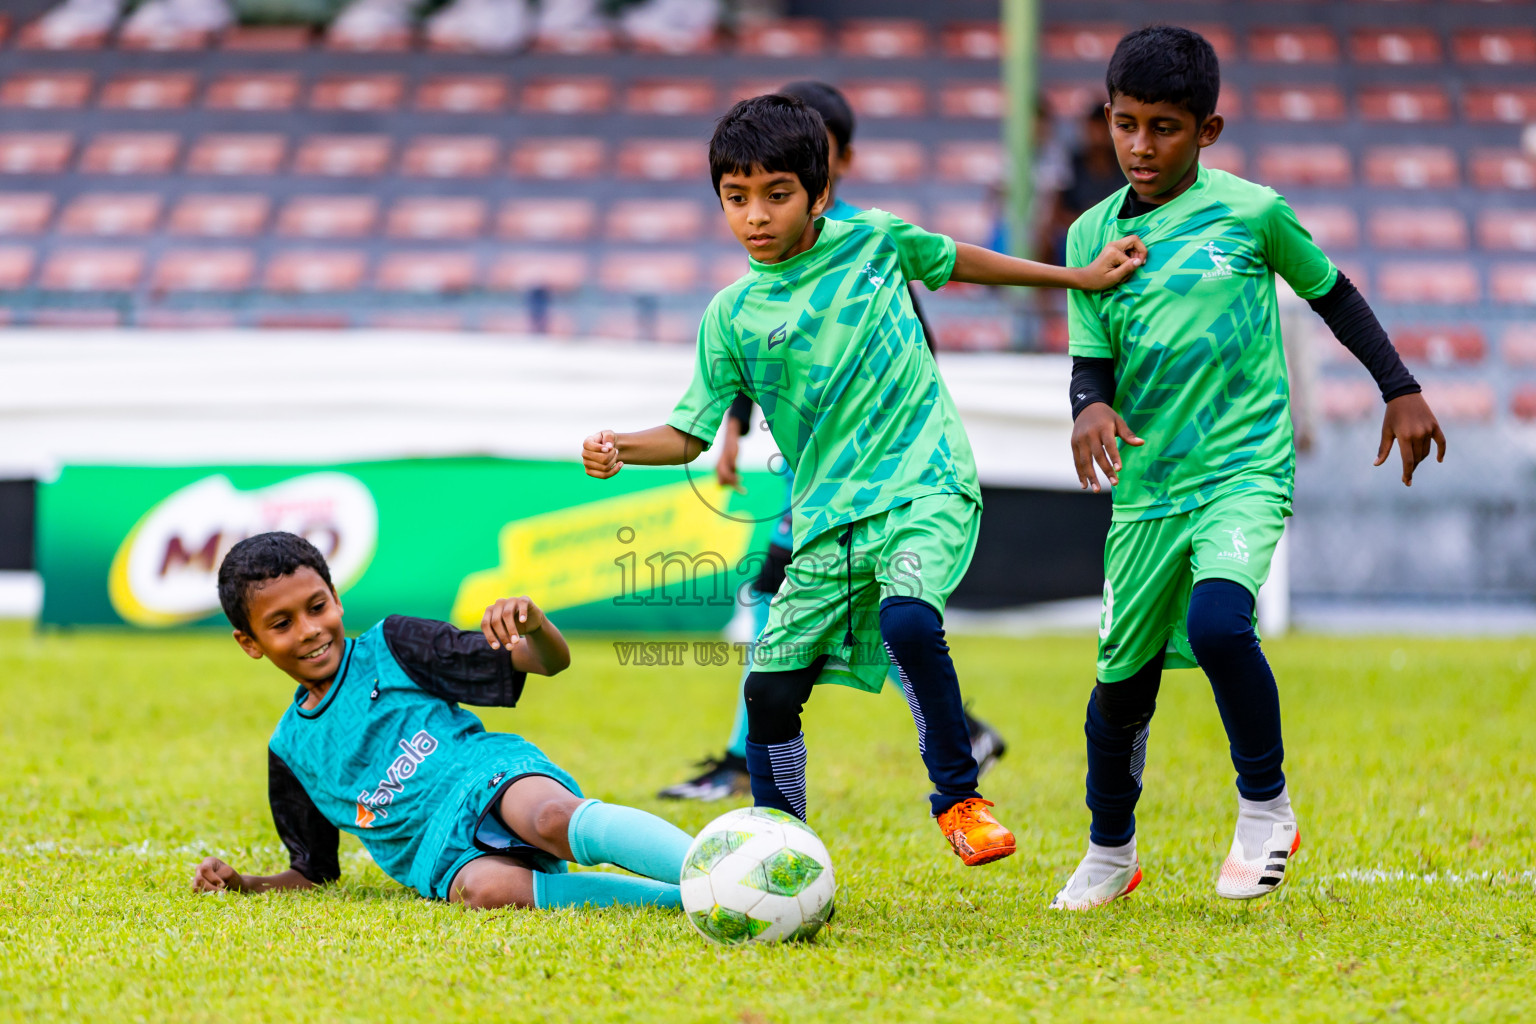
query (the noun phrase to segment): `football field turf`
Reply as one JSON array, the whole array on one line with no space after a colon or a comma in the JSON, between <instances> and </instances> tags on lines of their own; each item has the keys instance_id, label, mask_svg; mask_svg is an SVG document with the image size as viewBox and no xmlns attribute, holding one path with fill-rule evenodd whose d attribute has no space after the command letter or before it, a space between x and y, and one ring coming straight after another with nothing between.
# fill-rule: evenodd
<instances>
[{"instance_id":1,"label":"football field turf","mask_svg":"<svg viewBox=\"0 0 1536 1024\"><path fill-rule=\"evenodd\" d=\"M808 706L811 820L829 846L839 879L838 916L813 944L727 950L707 944L678 913L635 910L471 913L419 898L382 875L350 837L343 837L343 881L325 891L255 897L193 895L191 867L211 851L249 872L286 867L267 809L265 742L294 686L265 663L248 661L226 636L72 632L36 635L19 623L0 623L0 947L0 1017L22 1020L364 1020L949 1021L1487 1021L1536 1019L1536 686L1536 641L1291 637L1267 645L1281 685L1291 790L1301 820L1302 848L1280 893L1248 904L1216 897L1214 874L1230 840L1235 798L1224 736L1203 675L1168 673L1151 737L1138 836L1146 881L1131 898L1092 914L1064 915L1045 908L1086 844L1082 718L1093 666L1092 636L953 639L961 680L978 713L1005 732L1011 751L982 787L1019 838L1019 854L984 868L964 869L928 820L913 725L900 698L822 687ZM527 734L596 796L654 810L693 832L729 804L664 804L651 796L726 736L737 669L621 666L610 641L577 640L572 670L551 680L532 678L520 709L482 711L487 726Z\"/></svg>"}]
</instances>

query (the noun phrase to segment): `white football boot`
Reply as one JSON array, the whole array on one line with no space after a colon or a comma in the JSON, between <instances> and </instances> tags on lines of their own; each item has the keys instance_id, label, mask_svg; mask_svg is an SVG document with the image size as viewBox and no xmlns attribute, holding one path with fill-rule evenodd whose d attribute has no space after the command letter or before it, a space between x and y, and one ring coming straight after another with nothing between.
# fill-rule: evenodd
<instances>
[{"instance_id":1,"label":"white football boot","mask_svg":"<svg viewBox=\"0 0 1536 1024\"><path fill-rule=\"evenodd\" d=\"M1088 852L1064 886L1051 902L1050 909L1071 910L1090 910L1130 894L1141 883L1142 875L1133 840L1123 847L1102 847L1090 842Z\"/></svg>"},{"instance_id":2,"label":"white football boot","mask_svg":"<svg viewBox=\"0 0 1536 1024\"><path fill-rule=\"evenodd\" d=\"M1252 801L1239 797L1239 814L1230 851L1221 867L1216 887L1218 895L1230 899L1252 899L1272 893L1285 881L1288 864L1300 847L1299 829L1286 790L1270 801Z\"/></svg>"}]
</instances>

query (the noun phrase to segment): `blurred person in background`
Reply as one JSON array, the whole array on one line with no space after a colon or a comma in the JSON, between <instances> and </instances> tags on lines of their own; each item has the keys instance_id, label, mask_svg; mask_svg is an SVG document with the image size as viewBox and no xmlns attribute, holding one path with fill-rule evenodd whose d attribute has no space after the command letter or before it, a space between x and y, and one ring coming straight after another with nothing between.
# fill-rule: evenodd
<instances>
[{"instance_id":1,"label":"blurred person in background","mask_svg":"<svg viewBox=\"0 0 1536 1024\"><path fill-rule=\"evenodd\" d=\"M1053 260L1059 260L1064 257L1067 230L1074 220L1106 198L1124 187L1125 179L1119 167L1102 103L1095 103L1081 120L1079 140L1070 157L1066 182L1058 193L1058 200L1050 225L1051 245L1049 251Z\"/></svg>"}]
</instances>

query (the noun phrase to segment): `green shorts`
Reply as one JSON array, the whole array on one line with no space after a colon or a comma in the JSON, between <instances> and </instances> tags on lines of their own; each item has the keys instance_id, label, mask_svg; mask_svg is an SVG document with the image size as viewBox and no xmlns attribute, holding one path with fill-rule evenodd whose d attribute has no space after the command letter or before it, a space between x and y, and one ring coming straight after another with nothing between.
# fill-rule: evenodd
<instances>
[{"instance_id":1,"label":"green shorts","mask_svg":"<svg viewBox=\"0 0 1536 1024\"><path fill-rule=\"evenodd\" d=\"M943 615L945 604L965 574L975 550L980 522L980 505L964 495L941 493L922 496L895 508L819 534L797 550L770 605L768 622L753 652L754 670L773 672L803 668L824 654L829 656L817 683L837 683L876 692L882 688L890 663L880 634L879 607L889 597L914 597L928 603Z\"/></svg>"},{"instance_id":2,"label":"green shorts","mask_svg":"<svg viewBox=\"0 0 1536 1024\"><path fill-rule=\"evenodd\" d=\"M1288 501L1271 494L1246 491L1218 497L1194 511L1157 519L1112 523L1105 548L1105 579L1099 629L1097 679L1105 684L1130 678L1161 649L1166 649L1165 668L1197 668L1188 640L1186 620L1192 586L1205 579L1227 579L1242 584L1255 595L1268 577L1272 556L1291 511Z\"/></svg>"}]
</instances>

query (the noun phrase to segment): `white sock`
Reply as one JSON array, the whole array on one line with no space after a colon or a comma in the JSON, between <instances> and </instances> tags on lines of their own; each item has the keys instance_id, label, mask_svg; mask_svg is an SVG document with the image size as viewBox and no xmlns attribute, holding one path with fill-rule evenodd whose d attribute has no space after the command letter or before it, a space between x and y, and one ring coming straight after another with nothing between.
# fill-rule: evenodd
<instances>
[{"instance_id":1,"label":"white sock","mask_svg":"<svg viewBox=\"0 0 1536 1024\"><path fill-rule=\"evenodd\" d=\"M1236 836L1242 847L1244 860L1257 860L1263 855L1275 825L1296 821L1288 794L1288 789L1283 789L1279 795L1266 801L1253 801L1238 795L1239 810L1236 829Z\"/></svg>"},{"instance_id":2,"label":"white sock","mask_svg":"<svg viewBox=\"0 0 1536 1024\"><path fill-rule=\"evenodd\" d=\"M1114 873L1133 866L1137 861L1135 836L1124 845L1112 847L1099 845L1090 841L1088 851L1079 867L1079 872L1087 872L1089 886L1102 883Z\"/></svg>"}]
</instances>

